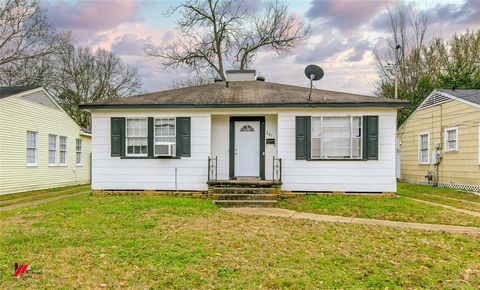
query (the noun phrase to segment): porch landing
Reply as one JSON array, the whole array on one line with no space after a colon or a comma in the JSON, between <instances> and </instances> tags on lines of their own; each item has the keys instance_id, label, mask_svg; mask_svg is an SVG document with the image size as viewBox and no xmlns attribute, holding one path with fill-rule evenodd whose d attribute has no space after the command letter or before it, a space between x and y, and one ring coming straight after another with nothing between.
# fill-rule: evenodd
<instances>
[{"instance_id":1,"label":"porch landing","mask_svg":"<svg viewBox=\"0 0 480 290\"><path fill-rule=\"evenodd\" d=\"M223 207L248 206L271 206L277 203L280 194L281 182L253 179L240 179L236 180L217 180L208 182L208 194L213 197L213 202L219 206Z\"/></svg>"}]
</instances>

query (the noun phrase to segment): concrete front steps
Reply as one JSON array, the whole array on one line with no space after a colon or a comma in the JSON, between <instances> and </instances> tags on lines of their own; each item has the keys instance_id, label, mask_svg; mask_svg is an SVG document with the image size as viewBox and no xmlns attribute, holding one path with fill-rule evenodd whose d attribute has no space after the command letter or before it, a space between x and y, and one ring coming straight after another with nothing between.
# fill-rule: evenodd
<instances>
[{"instance_id":1,"label":"concrete front steps","mask_svg":"<svg viewBox=\"0 0 480 290\"><path fill-rule=\"evenodd\" d=\"M213 181L209 182L209 193L212 197L215 204L222 207L253 207L257 206L262 207L274 206L278 201L278 195L280 183L276 182L261 180L228 180L226 181Z\"/></svg>"}]
</instances>

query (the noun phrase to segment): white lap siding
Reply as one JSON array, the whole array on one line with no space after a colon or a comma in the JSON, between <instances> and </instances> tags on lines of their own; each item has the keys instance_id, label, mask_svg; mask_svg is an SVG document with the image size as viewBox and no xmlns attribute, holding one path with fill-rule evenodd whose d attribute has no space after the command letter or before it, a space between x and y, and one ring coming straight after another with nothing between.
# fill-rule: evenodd
<instances>
[{"instance_id":1,"label":"white lap siding","mask_svg":"<svg viewBox=\"0 0 480 290\"><path fill-rule=\"evenodd\" d=\"M217 178L221 180L228 180L229 178L229 125L230 116L226 115L212 115L212 122L211 126L212 130L212 139L211 148L212 156L217 158Z\"/></svg>"},{"instance_id":2,"label":"white lap siding","mask_svg":"<svg viewBox=\"0 0 480 290\"><path fill-rule=\"evenodd\" d=\"M186 113L182 112L142 111L108 112L92 112L92 189L120 190L207 190L207 162L210 151L210 114L203 112L194 112ZM110 137L111 117L153 117L157 118L176 117L191 117L191 157L183 157L179 159L121 159L110 155Z\"/></svg>"},{"instance_id":3,"label":"white lap siding","mask_svg":"<svg viewBox=\"0 0 480 290\"><path fill-rule=\"evenodd\" d=\"M278 115L278 155L283 161L282 181L283 181L282 189L289 191L334 191L357 192L396 192L395 165L396 109L342 110L337 109L327 110L312 109L308 111L281 111ZM308 161L295 159L295 117L304 115L311 116L337 116L360 115L379 115L378 160L358 161L332 161L322 160Z\"/></svg>"},{"instance_id":4,"label":"white lap siding","mask_svg":"<svg viewBox=\"0 0 480 290\"><path fill-rule=\"evenodd\" d=\"M392 192L396 191L395 160L396 109L371 109L365 108L353 109L317 109L272 109L200 110L182 111L178 110L162 111L158 110L102 111L94 111L92 115L93 136L92 141L92 189L133 190L207 190L207 168L208 156L218 156L218 179L228 179L228 149L229 115L266 116L266 130L272 134L266 138L276 138L276 144L266 146L266 178L271 179L272 158L275 153L283 160L282 177L282 189L288 191ZM358 161L308 161L295 159L295 116L348 116L379 115L378 160ZM191 157L183 157L179 159L122 159L110 156L110 117L191 117ZM175 187L175 168L177 168L177 181Z\"/></svg>"}]
</instances>

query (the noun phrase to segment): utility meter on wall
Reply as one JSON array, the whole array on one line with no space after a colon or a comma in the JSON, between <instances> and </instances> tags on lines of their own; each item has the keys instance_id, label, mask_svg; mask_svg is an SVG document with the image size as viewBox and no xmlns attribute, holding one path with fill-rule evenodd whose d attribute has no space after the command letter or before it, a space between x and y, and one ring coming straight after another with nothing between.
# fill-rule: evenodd
<instances>
[{"instance_id":1,"label":"utility meter on wall","mask_svg":"<svg viewBox=\"0 0 480 290\"><path fill-rule=\"evenodd\" d=\"M440 145L438 142L435 146L435 148L432 153L432 159L431 157L432 163L432 164L436 164L435 165L439 164L442 157L442 153L441 150Z\"/></svg>"}]
</instances>

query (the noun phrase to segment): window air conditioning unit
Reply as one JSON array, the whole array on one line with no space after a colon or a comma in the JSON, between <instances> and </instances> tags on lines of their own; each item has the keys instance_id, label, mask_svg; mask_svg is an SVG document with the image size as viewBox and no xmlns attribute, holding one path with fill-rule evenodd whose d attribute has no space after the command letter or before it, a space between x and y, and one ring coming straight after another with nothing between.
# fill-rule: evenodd
<instances>
[{"instance_id":1,"label":"window air conditioning unit","mask_svg":"<svg viewBox=\"0 0 480 290\"><path fill-rule=\"evenodd\" d=\"M155 156L175 156L176 152L175 147L175 143L173 142L160 142L155 144Z\"/></svg>"}]
</instances>

